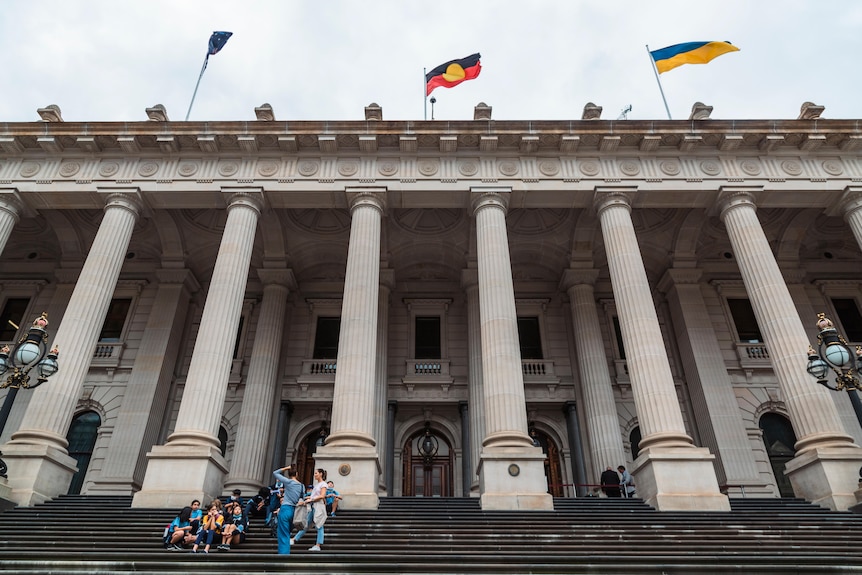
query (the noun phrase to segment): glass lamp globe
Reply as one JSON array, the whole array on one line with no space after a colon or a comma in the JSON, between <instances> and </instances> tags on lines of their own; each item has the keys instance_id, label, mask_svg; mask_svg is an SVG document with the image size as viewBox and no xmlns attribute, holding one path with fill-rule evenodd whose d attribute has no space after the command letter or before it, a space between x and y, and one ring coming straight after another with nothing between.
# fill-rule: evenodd
<instances>
[{"instance_id":1,"label":"glass lamp globe","mask_svg":"<svg viewBox=\"0 0 862 575\"><path fill-rule=\"evenodd\" d=\"M15 364L21 368L28 366L34 362L39 358L41 351L38 345L30 341L27 341L20 345L19 345L15 351Z\"/></svg>"},{"instance_id":2,"label":"glass lamp globe","mask_svg":"<svg viewBox=\"0 0 862 575\"><path fill-rule=\"evenodd\" d=\"M48 378L54 374L58 371L58 365L56 360L49 355L38 364L39 375L44 378Z\"/></svg>"},{"instance_id":3,"label":"glass lamp globe","mask_svg":"<svg viewBox=\"0 0 862 575\"><path fill-rule=\"evenodd\" d=\"M820 380L824 378L828 370L828 365L820 357L815 356L811 358L810 357L807 368L807 372L813 377L818 380Z\"/></svg>"},{"instance_id":4,"label":"glass lamp globe","mask_svg":"<svg viewBox=\"0 0 862 575\"><path fill-rule=\"evenodd\" d=\"M843 345L836 343L826 346L824 357L828 363L838 368L842 368L850 363L851 359L850 351Z\"/></svg>"}]
</instances>

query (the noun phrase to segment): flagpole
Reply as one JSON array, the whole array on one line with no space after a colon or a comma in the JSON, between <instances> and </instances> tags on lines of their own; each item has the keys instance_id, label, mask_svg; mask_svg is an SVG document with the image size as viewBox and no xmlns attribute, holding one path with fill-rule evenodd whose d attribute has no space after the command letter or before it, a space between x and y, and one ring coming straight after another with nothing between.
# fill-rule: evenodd
<instances>
[{"instance_id":1,"label":"flagpole","mask_svg":"<svg viewBox=\"0 0 862 575\"><path fill-rule=\"evenodd\" d=\"M669 120L672 119L662 86L660 81L660 77L654 60L648 46L649 45L645 45L648 56L657 81L660 92Z\"/></svg>"},{"instance_id":2,"label":"flagpole","mask_svg":"<svg viewBox=\"0 0 862 575\"><path fill-rule=\"evenodd\" d=\"M424 111L424 119L427 120L427 79L426 81L427 75L427 68L423 68L423 89Z\"/></svg>"},{"instance_id":3,"label":"flagpole","mask_svg":"<svg viewBox=\"0 0 862 575\"><path fill-rule=\"evenodd\" d=\"M196 84L190 104L184 121L188 121L200 82L207 65L209 55L209 51L206 56L198 79Z\"/></svg>"}]
</instances>

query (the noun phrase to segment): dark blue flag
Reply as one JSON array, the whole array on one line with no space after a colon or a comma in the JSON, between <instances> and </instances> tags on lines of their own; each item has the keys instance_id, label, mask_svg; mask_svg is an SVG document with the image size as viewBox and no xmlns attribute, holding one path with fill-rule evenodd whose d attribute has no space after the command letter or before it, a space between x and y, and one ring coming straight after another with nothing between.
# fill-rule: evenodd
<instances>
[{"instance_id":1,"label":"dark blue flag","mask_svg":"<svg viewBox=\"0 0 862 575\"><path fill-rule=\"evenodd\" d=\"M232 32L222 31L214 31L209 40L208 51L208 55L214 55L221 50L232 35Z\"/></svg>"}]
</instances>

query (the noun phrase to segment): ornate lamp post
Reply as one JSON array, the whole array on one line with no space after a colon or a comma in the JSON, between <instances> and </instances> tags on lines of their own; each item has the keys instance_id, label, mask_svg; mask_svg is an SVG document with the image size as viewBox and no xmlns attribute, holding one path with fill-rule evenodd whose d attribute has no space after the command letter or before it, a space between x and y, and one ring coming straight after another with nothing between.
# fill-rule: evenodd
<instances>
[{"instance_id":1,"label":"ornate lamp post","mask_svg":"<svg viewBox=\"0 0 862 575\"><path fill-rule=\"evenodd\" d=\"M832 321L823 313L819 313L816 325L821 330L818 335L818 350L809 345L807 371L818 383L834 391L848 391L857 419L862 427L862 403L856 391L862 390L862 382L857 376L862 368L862 347L856 346L855 351L851 349L844 337L836 330ZM831 386L827 378L830 368L834 374L835 384Z\"/></svg>"},{"instance_id":2,"label":"ornate lamp post","mask_svg":"<svg viewBox=\"0 0 862 575\"><path fill-rule=\"evenodd\" d=\"M47 342L48 336L46 329L48 324L47 313L43 312L33 323L27 334L18 341L12 351L7 345L0 349L0 377L11 371L10 375L0 384L0 389L9 389L0 412L0 433L3 432L17 392L19 388L30 389L37 387L58 371L58 351L56 347L49 350ZM7 466L0 458L0 476L6 477ZM37 377L35 382L31 381L30 376L31 372L35 367Z\"/></svg>"}]
</instances>

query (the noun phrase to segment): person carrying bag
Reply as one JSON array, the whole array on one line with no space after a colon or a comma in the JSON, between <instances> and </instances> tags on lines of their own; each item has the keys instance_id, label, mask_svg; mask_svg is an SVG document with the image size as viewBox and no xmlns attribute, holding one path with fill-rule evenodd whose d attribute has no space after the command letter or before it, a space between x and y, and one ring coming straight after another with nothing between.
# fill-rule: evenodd
<instances>
[{"instance_id":1,"label":"person carrying bag","mask_svg":"<svg viewBox=\"0 0 862 575\"><path fill-rule=\"evenodd\" d=\"M274 470L273 474L277 480L283 482L284 493L277 517L277 537L279 554L289 555L292 542L290 535L292 526L296 513L300 511L308 515L305 511L306 505L297 505L305 492L302 485L296 478L296 471L293 465ZM281 473L287 471L286 477Z\"/></svg>"}]
</instances>

